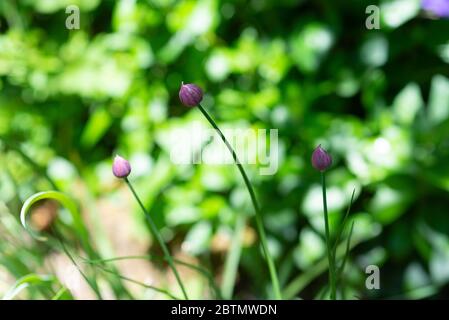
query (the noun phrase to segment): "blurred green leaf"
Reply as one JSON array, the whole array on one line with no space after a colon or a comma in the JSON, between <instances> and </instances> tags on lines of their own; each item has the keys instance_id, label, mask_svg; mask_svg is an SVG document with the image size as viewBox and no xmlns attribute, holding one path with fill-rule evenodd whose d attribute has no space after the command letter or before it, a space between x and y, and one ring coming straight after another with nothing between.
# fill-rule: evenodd
<instances>
[{"instance_id":1,"label":"blurred green leaf","mask_svg":"<svg viewBox=\"0 0 449 320\"><path fill-rule=\"evenodd\" d=\"M108 112L103 108L97 108L90 117L86 125L83 130L81 137L81 145L86 148L90 148L97 144L98 142L104 135L111 125L112 119Z\"/></svg>"},{"instance_id":2,"label":"blurred green leaf","mask_svg":"<svg viewBox=\"0 0 449 320\"><path fill-rule=\"evenodd\" d=\"M429 121L433 124L437 124L445 120L449 117L449 79L441 75L437 75L432 78L428 109L428 117Z\"/></svg>"},{"instance_id":3,"label":"blurred green leaf","mask_svg":"<svg viewBox=\"0 0 449 320\"><path fill-rule=\"evenodd\" d=\"M45 288L51 291L52 289L52 285L56 280L53 276L49 275L29 274L17 280L13 287L3 296L3 300L10 300L14 299L18 295L19 295L21 291L31 286L40 286Z\"/></svg>"}]
</instances>

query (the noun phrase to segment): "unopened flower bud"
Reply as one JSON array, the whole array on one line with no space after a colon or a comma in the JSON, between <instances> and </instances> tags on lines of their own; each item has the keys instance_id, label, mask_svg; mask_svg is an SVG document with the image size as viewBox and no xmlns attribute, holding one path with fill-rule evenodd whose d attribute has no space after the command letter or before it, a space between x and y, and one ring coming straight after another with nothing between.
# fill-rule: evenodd
<instances>
[{"instance_id":1,"label":"unopened flower bud","mask_svg":"<svg viewBox=\"0 0 449 320\"><path fill-rule=\"evenodd\" d=\"M320 145L313 151L311 161L314 168L322 172L324 171L331 166L332 162L332 158Z\"/></svg>"},{"instance_id":2,"label":"unopened flower bud","mask_svg":"<svg viewBox=\"0 0 449 320\"><path fill-rule=\"evenodd\" d=\"M114 175L118 178L127 178L131 171L131 167L129 162L125 159L117 155L116 155L113 162L112 170Z\"/></svg>"},{"instance_id":3,"label":"unopened flower bud","mask_svg":"<svg viewBox=\"0 0 449 320\"><path fill-rule=\"evenodd\" d=\"M421 5L423 9L432 15L438 17L445 18L449 18L449 0L422 0Z\"/></svg>"},{"instance_id":4,"label":"unopened flower bud","mask_svg":"<svg viewBox=\"0 0 449 320\"><path fill-rule=\"evenodd\" d=\"M182 104L189 107L193 107L198 105L202 100L203 96L203 92L201 88L198 86L194 84L186 84L182 83L180 88L179 95L180 100Z\"/></svg>"}]
</instances>

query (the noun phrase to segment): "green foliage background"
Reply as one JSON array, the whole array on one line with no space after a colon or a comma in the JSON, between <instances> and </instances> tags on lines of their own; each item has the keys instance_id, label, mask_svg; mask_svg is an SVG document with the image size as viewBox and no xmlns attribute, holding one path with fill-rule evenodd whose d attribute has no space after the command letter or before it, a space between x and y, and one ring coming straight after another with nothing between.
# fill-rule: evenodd
<instances>
[{"instance_id":1,"label":"green foliage background","mask_svg":"<svg viewBox=\"0 0 449 320\"><path fill-rule=\"evenodd\" d=\"M235 285L234 298L271 298L269 276L255 241L250 200L234 165L174 165L169 159L176 146L169 137L176 129L202 125L208 127L198 110L181 107L177 96L181 81L198 83L205 91L204 105L224 127L279 129L279 167L275 175L259 176L258 165L247 165L263 208L265 224L286 297L319 298L327 282L326 274L319 175L310 165L311 151L320 143L331 152L335 163L328 174L329 204L333 229L338 225L355 187L356 195L351 215L355 222L353 247L343 280L345 298L404 298L447 297L449 276L449 220L448 216L449 166L449 20L428 18L420 9L419 0L380 1L380 30L367 30L365 9L372 1L280 0L225 1L213 0L119 0L1 0L0 11L0 294L6 294L16 280L26 276L28 287L18 293L18 298L72 297L50 270L43 265L47 256L61 249L54 242L40 243L31 239L17 221L22 201L37 191L57 189L73 196L90 225L91 244L102 257L112 257L116 253L102 230L108 223L98 212L98 202L107 202L112 207L120 206L123 199L130 203L121 213L133 219L135 238L151 238L140 212L123 185L111 175L112 156L117 152L131 160L133 180L174 252L180 250L211 271L227 293ZM365 289L365 267L374 264L381 269L381 290ZM61 209L62 234L73 251L77 249L75 228ZM67 30L65 8L72 3L80 7L80 30ZM192 296L210 298L207 288L197 275L188 274ZM114 277L93 273L113 288L113 297L130 298ZM249 241L234 240L235 257L228 258L229 246L240 228ZM215 242L227 244L224 250L213 250ZM154 297L141 292L133 298ZM149 245L148 252L158 254L157 248ZM177 287L163 280L161 286Z\"/></svg>"}]
</instances>

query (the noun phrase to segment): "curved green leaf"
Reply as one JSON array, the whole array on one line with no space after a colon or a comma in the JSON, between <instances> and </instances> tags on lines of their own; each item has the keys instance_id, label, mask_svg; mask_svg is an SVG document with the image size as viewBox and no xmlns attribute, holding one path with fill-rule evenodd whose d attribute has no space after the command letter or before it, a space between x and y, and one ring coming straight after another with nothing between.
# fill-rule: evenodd
<instances>
[{"instance_id":1,"label":"curved green leaf","mask_svg":"<svg viewBox=\"0 0 449 320\"><path fill-rule=\"evenodd\" d=\"M51 285L56 279L53 275L48 275L28 274L17 280L11 289L4 295L3 300L11 300L15 297L22 291L28 287L32 285L44 285L50 287Z\"/></svg>"},{"instance_id":2,"label":"curved green leaf","mask_svg":"<svg viewBox=\"0 0 449 320\"><path fill-rule=\"evenodd\" d=\"M26 230L36 239L41 241L45 241L48 239L46 237L38 234L37 232L30 228L26 221L26 217L33 205L39 201L49 199L57 201L63 205L69 212L71 216L73 225L84 247L90 251L90 246L88 240L88 236L87 231L84 225L76 204L70 197L63 193L58 191L43 191L45 192L40 192L33 195L28 198L23 205L20 214L20 219L21 223Z\"/></svg>"}]
</instances>

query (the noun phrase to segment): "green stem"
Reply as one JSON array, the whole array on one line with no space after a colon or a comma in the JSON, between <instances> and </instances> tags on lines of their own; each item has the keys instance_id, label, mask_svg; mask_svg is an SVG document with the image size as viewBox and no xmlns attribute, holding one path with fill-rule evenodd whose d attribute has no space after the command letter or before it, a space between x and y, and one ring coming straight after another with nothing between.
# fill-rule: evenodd
<instances>
[{"instance_id":1,"label":"green stem","mask_svg":"<svg viewBox=\"0 0 449 320\"><path fill-rule=\"evenodd\" d=\"M62 239L62 238L56 230L55 228L51 227L51 228L54 233L56 238L64 252L81 275L93 290L99 300L103 300L102 295L100 290L96 281L96 279L90 279L82 270L76 262L65 245Z\"/></svg>"},{"instance_id":2,"label":"green stem","mask_svg":"<svg viewBox=\"0 0 449 320\"><path fill-rule=\"evenodd\" d=\"M123 260L136 259L148 259L152 261L160 261L165 259L155 255L132 255L130 256L122 256L111 258L100 259L92 260L86 258L80 257L85 263L94 264L94 265L98 264L111 262ZM185 266L197 272L207 278L217 298L221 299L220 291L216 285L213 277L211 273L207 270L201 267L194 264L188 263L184 261L176 259L172 260L177 264Z\"/></svg>"},{"instance_id":3,"label":"green stem","mask_svg":"<svg viewBox=\"0 0 449 320\"><path fill-rule=\"evenodd\" d=\"M123 280L142 286L146 288L151 289L157 292L162 293L174 300L178 300L180 299L176 297L166 290L150 285L148 285L144 283L122 275L117 272L113 270L108 269L99 265L95 266L106 273L112 274Z\"/></svg>"},{"instance_id":4,"label":"green stem","mask_svg":"<svg viewBox=\"0 0 449 320\"><path fill-rule=\"evenodd\" d=\"M173 272L179 285L181 289L185 299L188 300L188 296L185 289L180 276L176 268L173 260L166 245L161 236L151 216L146 209L140 199L132 185L126 177L125 181L133 194L135 198L142 210L149 224L151 231L152 232L163 251L165 258Z\"/></svg>"},{"instance_id":5,"label":"green stem","mask_svg":"<svg viewBox=\"0 0 449 320\"><path fill-rule=\"evenodd\" d=\"M330 241L330 237L329 224L327 204L326 193L326 186L325 173L321 172L322 191L323 203L324 214L325 230L325 237L327 248L327 252L329 268L330 297L334 301L336 298L336 290L335 273L334 256L332 253L332 247Z\"/></svg>"},{"instance_id":6,"label":"green stem","mask_svg":"<svg viewBox=\"0 0 449 320\"><path fill-rule=\"evenodd\" d=\"M198 103L198 107L202 113L217 132L231 153L235 163L239 170L250 195L251 200L255 210L255 215L256 225L260 238L263 251L266 258L271 279L275 297L277 299L282 299L282 297L278 279L275 265L269 252L265 232L263 226L262 215L252 186L247 175L234 150L224 135L215 122L204 108Z\"/></svg>"}]
</instances>

